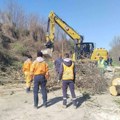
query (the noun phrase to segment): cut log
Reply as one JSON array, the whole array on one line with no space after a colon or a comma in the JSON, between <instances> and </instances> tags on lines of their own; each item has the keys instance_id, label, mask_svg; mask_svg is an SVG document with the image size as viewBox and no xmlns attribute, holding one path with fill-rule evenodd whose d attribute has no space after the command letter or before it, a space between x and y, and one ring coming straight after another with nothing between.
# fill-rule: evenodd
<instances>
[{"instance_id":1,"label":"cut log","mask_svg":"<svg viewBox=\"0 0 120 120\"><path fill-rule=\"evenodd\" d=\"M112 81L112 86L115 86L120 85L120 78L117 78Z\"/></svg>"},{"instance_id":2,"label":"cut log","mask_svg":"<svg viewBox=\"0 0 120 120\"><path fill-rule=\"evenodd\" d=\"M111 95L115 96L120 95L120 85L116 85L118 86L111 86L109 89Z\"/></svg>"}]
</instances>

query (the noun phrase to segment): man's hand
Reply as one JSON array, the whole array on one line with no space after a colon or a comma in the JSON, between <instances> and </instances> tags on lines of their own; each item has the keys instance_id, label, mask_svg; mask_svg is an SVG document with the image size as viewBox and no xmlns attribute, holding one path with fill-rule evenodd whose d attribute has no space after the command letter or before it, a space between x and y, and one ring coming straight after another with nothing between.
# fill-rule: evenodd
<instances>
[{"instance_id":1,"label":"man's hand","mask_svg":"<svg viewBox=\"0 0 120 120\"><path fill-rule=\"evenodd\" d=\"M33 80L32 78L30 82L31 82L32 84Z\"/></svg>"},{"instance_id":2,"label":"man's hand","mask_svg":"<svg viewBox=\"0 0 120 120\"><path fill-rule=\"evenodd\" d=\"M73 80L73 81L75 85L75 80Z\"/></svg>"},{"instance_id":3,"label":"man's hand","mask_svg":"<svg viewBox=\"0 0 120 120\"><path fill-rule=\"evenodd\" d=\"M60 83L61 80L58 80L57 83Z\"/></svg>"}]
</instances>

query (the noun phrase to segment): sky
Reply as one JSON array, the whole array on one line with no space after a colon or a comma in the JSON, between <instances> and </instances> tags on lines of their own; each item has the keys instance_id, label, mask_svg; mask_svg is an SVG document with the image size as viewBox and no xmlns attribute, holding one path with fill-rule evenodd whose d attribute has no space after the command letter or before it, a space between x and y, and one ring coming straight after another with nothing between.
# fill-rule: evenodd
<instances>
[{"instance_id":1,"label":"sky","mask_svg":"<svg viewBox=\"0 0 120 120\"><path fill-rule=\"evenodd\" d=\"M84 42L93 42L95 43L97 48L104 48L108 50L110 50L110 44L114 38L116 36L120 36L120 0L17 0L17 1L22 8L23 8L27 15L33 13L39 15L40 17L44 17L47 19L50 12L51 11L53 11L63 20L70 26L79 33L79 34L84 36ZM5 9L6 5L6 1L10 1L8 0L0 0L0 9Z\"/></svg>"}]
</instances>

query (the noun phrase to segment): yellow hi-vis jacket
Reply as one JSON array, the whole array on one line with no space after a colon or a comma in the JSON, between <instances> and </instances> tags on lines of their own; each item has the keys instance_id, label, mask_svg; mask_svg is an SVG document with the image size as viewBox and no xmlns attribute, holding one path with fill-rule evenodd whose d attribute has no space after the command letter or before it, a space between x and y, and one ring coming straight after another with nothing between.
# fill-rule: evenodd
<instances>
[{"instance_id":1,"label":"yellow hi-vis jacket","mask_svg":"<svg viewBox=\"0 0 120 120\"><path fill-rule=\"evenodd\" d=\"M46 62L42 61L43 62L34 61L31 67L31 71L30 69L32 75L34 76L37 75L44 75L46 78L47 80L49 78L48 65Z\"/></svg>"},{"instance_id":2,"label":"yellow hi-vis jacket","mask_svg":"<svg viewBox=\"0 0 120 120\"><path fill-rule=\"evenodd\" d=\"M105 62L102 58L101 62L99 59L98 63L98 67L101 68L105 68Z\"/></svg>"},{"instance_id":3,"label":"yellow hi-vis jacket","mask_svg":"<svg viewBox=\"0 0 120 120\"><path fill-rule=\"evenodd\" d=\"M73 80L74 78L74 72L73 74L74 70L73 72L74 67L74 63L73 62L71 66L66 66L63 62L63 71L62 80Z\"/></svg>"},{"instance_id":4,"label":"yellow hi-vis jacket","mask_svg":"<svg viewBox=\"0 0 120 120\"><path fill-rule=\"evenodd\" d=\"M26 72L30 72L30 68L32 64L32 61L29 59L27 59L24 63L22 69L22 70L24 73L25 75Z\"/></svg>"}]
</instances>

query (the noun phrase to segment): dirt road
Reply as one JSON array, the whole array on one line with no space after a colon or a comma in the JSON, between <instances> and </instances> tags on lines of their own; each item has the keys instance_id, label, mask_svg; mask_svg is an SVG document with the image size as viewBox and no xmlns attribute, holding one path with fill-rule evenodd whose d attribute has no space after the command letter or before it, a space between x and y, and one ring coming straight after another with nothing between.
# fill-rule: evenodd
<instances>
[{"instance_id":1,"label":"dirt road","mask_svg":"<svg viewBox=\"0 0 120 120\"><path fill-rule=\"evenodd\" d=\"M33 104L33 94L32 92L28 94L25 92L24 85L22 84L14 85L8 85L0 86L0 120L120 120L120 111L119 107L114 101L117 99L116 98L112 96L107 93L102 95L89 96L87 95L83 96L82 94L77 91L76 92L77 96L78 108L76 109L74 109L71 103L71 98L68 98L68 106L65 110L65 108L62 108L62 95L61 90L58 90L53 92L49 92L48 95L48 107L46 108L45 109L42 105L41 107L42 102L41 98L41 94L39 94L39 109L34 109ZM120 97L117 97L118 100ZM68 94L70 94L69 92L68 90Z\"/></svg>"}]
</instances>

